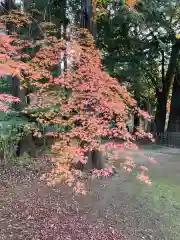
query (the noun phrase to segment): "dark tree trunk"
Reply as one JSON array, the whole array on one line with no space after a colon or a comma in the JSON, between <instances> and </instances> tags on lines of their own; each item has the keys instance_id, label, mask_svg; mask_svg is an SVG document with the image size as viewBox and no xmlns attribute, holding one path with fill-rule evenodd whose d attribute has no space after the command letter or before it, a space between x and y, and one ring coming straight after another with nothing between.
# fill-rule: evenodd
<instances>
[{"instance_id":1,"label":"dark tree trunk","mask_svg":"<svg viewBox=\"0 0 180 240\"><path fill-rule=\"evenodd\" d=\"M88 158L88 160L86 164L84 164L80 162L76 163L74 167L77 169L82 170L80 171L85 171L93 169L100 169L104 168L105 163L104 159L105 160L103 155L101 151L95 150L91 151L88 151L86 154L86 155ZM72 141L74 145L78 147L79 145L79 141L77 139L73 139ZM83 144L80 146L83 147Z\"/></svg>"},{"instance_id":2,"label":"dark tree trunk","mask_svg":"<svg viewBox=\"0 0 180 240\"><path fill-rule=\"evenodd\" d=\"M20 80L19 78L15 76L16 77L12 77L12 94L14 97L21 98L20 93ZM19 111L20 109L20 103L18 102L13 104L15 106L13 106L15 110L15 111Z\"/></svg>"},{"instance_id":3,"label":"dark tree trunk","mask_svg":"<svg viewBox=\"0 0 180 240\"><path fill-rule=\"evenodd\" d=\"M155 121L156 123L156 129L157 133L163 132L165 131L166 117L166 107L168 99L169 93L170 88L172 84L175 72L178 54L179 54L180 46L180 39L176 39L176 40L173 46L172 47L171 54L167 71L165 77L162 77L162 91L159 91L159 89L156 90L157 99L158 103L157 101L156 119Z\"/></svg>"},{"instance_id":4,"label":"dark tree trunk","mask_svg":"<svg viewBox=\"0 0 180 240\"><path fill-rule=\"evenodd\" d=\"M140 124L140 118L138 114L136 112L134 115L134 126L133 133L136 133L138 128Z\"/></svg>"},{"instance_id":5,"label":"dark tree trunk","mask_svg":"<svg viewBox=\"0 0 180 240\"><path fill-rule=\"evenodd\" d=\"M20 102L18 103L14 103L14 107L13 105L15 111L21 111L26 104L26 97L27 97L24 89L21 89L20 84L20 79L16 76L12 78L12 95L20 99ZM22 155L26 152L27 152L30 156L35 157L35 145L34 143L32 134L28 134L30 135L25 136L19 141L17 145L17 149L16 154L18 157ZM30 102L29 103L30 105Z\"/></svg>"},{"instance_id":6,"label":"dark tree trunk","mask_svg":"<svg viewBox=\"0 0 180 240\"><path fill-rule=\"evenodd\" d=\"M23 155L24 153L28 153L28 155L32 157L36 157L36 152L35 145L34 143L32 134L29 134L29 135L22 137L24 138L20 140L18 144L16 153L17 157L19 157Z\"/></svg>"},{"instance_id":7,"label":"dark tree trunk","mask_svg":"<svg viewBox=\"0 0 180 240\"><path fill-rule=\"evenodd\" d=\"M96 150L93 151L89 152L88 153L88 160L87 164L78 163L76 167L81 170L83 171L83 170L87 171L85 170L97 169L99 170L104 168L105 166L104 160L105 160L101 152Z\"/></svg>"},{"instance_id":8,"label":"dark tree trunk","mask_svg":"<svg viewBox=\"0 0 180 240\"><path fill-rule=\"evenodd\" d=\"M178 125L177 121L180 120L180 81L180 73L178 72L176 72L174 80L173 88L172 93L171 104L170 108L170 112L168 124L168 128L167 131L170 132L175 132L177 131L179 126Z\"/></svg>"},{"instance_id":9,"label":"dark tree trunk","mask_svg":"<svg viewBox=\"0 0 180 240\"><path fill-rule=\"evenodd\" d=\"M4 3L1 3L2 7L3 5L4 13L9 13L12 9L16 9L16 5L14 1L12 0L5 0Z\"/></svg>"},{"instance_id":10,"label":"dark tree trunk","mask_svg":"<svg viewBox=\"0 0 180 240\"><path fill-rule=\"evenodd\" d=\"M166 104L167 102L166 97L163 92L158 92L157 95L157 107L155 116L156 132L156 133L160 134L158 133L164 132L165 125L166 119Z\"/></svg>"},{"instance_id":11,"label":"dark tree trunk","mask_svg":"<svg viewBox=\"0 0 180 240\"><path fill-rule=\"evenodd\" d=\"M93 13L92 0L81 0L81 11L80 26L81 28L85 28L89 30L93 36L96 43L97 31L97 27L95 22L93 22Z\"/></svg>"},{"instance_id":12,"label":"dark tree trunk","mask_svg":"<svg viewBox=\"0 0 180 240\"><path fill-rule=\"evenodd\" d=\"M89 30L91 33L92 27L91 29L92 23L91 24L92 18L92 4L91 0L82 0L81 3L81 17L80 26L81 28L85 28Z\"/></svg>"}]
</instances>

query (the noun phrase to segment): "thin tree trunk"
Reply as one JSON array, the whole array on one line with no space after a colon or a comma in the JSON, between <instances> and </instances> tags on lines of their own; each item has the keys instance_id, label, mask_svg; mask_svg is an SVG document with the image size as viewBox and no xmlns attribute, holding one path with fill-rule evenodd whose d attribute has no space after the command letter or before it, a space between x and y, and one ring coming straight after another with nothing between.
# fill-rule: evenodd
<instances>
[{"instance_id":1,"label":"thin tree trunk","mask_svg":"<svg viewBox=\"0 0 180 240\"><path fill-rule=\"evenodd\" d=\"M138 113L136 112L135 111L134 118L134 122L133 133L136 133L138 128L139 128L140 124L140 117ZM139 85L137 81L135 84L134 97L137 102L137 106L139 106L140 100L140 98Z\"/></svg>"},{"instance_id":2,"label":"thin tree trunk","mask_svg":"<svg viewBox=\"0 0 180 240\"><path fill-rule=\"evenodd\" d=\"M67 24L66 15L66 11L67 5L66 0L63 0L63 21L64 19L63 26L63 37L66 41L66 49L67 47ZM64 73L67 69L67 56L65 53L63 58L64 66Z\"/></svg>"}]
</instances>

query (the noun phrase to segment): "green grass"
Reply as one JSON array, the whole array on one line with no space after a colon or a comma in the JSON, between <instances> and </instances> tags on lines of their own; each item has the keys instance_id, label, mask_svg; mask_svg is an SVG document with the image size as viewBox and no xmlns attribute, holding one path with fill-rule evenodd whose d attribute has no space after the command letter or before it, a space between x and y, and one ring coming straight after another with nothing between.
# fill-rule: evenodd
<instances>
[{"instance_id":1,"label":"green grass","mask_svg":"<svg viewBox=\"0 0 180 240\"><path fill-rule=\"evenodd\" d=\"M151 211L160 216L162 223L162 229L165 234L167 237L167 239L179 240L180 238L180 233L179 229L180 225L180 184L176 183L171 183L170 179L159 179L155 180L154 179L152 186L148 187L144 185L143 188L141 184L140 196L139 197L143 199L148 199L148 207Z\"/></svg>"}]
</instances>

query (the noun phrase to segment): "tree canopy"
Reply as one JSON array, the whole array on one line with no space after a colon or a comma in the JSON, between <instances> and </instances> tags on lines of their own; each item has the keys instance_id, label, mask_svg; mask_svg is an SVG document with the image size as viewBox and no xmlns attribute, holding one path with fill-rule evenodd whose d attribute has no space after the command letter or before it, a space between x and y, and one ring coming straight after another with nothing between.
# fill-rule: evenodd
<instances>
[{"instance_id":1,"label":"tree canopy","mask_svg":"<svg viewBox=\"0 0 180 240\"><path fill-rule=\"evenodd\" d=\"M1 50L1 71L2 75L10 75L20 79L20 85L24 90L27 96L33 94L36 100L34 105L32 100L28 105L17 110L23 116L28 117L33 126L28 126L34 136L45 137L49 136L53 137L55 141L52 147L54 153L59 160L57 163L57 168L54 173L61 173L61 177L65 178L68 183L72 181L79 171L72 167L78 163L89 164L96 168L103 168L102 174L107 175L112 172L112 168L103 166L102 154L109 160L113 159L108 154L107 148L113 146L111 143L103 144L106 139L110 140L117 139L121 140L119 144L114 145L115 148L130 148L135 146L135 136L128 132L126 124L129 115L134 113L145 118L150 118L150 116L136 105L136 101L131 97L126 88L121 86L116 78L110 76L103 68L101 61L101 55L95 44L94 39L87 29L79 28L71 28L71 38L67 40L67 24L62 21L63 36L55 22L50 22L44 21L41 14L36 16L32 14L32 9L26 12L16 9L2 15L1 20L3 28L8 31L8 36L6 33L2 35L4 40L3 47ZM145 132L137 130L135 134L140 137L146 136ZM56 131L41 131L50 127L55 127ZM70 48L70 52L67 48L67 43ZM63 61L64 68L60 67ZM151 135L147 134L150 139ZM51 12L52 16L55 12Z\"/></svg>"},{"instance_id":2,"label":"tree canopy","mask_svg":"<svg viewBox=\"0 0 180 240\"><path fill-rule=\"evenodd\" d=\"M0 46L1 76L11 75L15 82L19 81L19 89L22 88L25 94L26 102L23 106L19 102L20 95L14 94L12 98L9 94L0 95L2 101L14 102L15 109L19 115L28 119L30 131L34 135L42 137L50 136L56 139L52 147L59 159L58 171L72 179L72 172L76 175L78 171L73 167L78 162L95 164L95 168L102 168L102 161L98 166L97 159L101 159L103 150L109 145L103 143L107 140L119 141L118 148L132 147L136 142L136 137L147 137L152 138L151 134L147 133L140 128L140 118L150 119L149 113L153 115L157 133L165 132L167 125L167 108L170 104L170 98L174 99L174 93L177 88L180 39L179 34L179 8L178 1L157 0L149 1L144 0L138 1L114 1L110 0L92 1L85 0L81 1L74 0L70 1L25 1L19 5L14 1L6 0L2 5L0 18L2 32ZM170 109L170 120L176 121L179 109L173 105L175 101L173 99ZM127 121L132 114L134 118L134 130L132 135L128 130ZM113 169L104 167L102 173L106 175ZM8 108L2 102L1 109L8 112ZM35 101L28 100L32 94Z\"/></svg>"}]
</instances>

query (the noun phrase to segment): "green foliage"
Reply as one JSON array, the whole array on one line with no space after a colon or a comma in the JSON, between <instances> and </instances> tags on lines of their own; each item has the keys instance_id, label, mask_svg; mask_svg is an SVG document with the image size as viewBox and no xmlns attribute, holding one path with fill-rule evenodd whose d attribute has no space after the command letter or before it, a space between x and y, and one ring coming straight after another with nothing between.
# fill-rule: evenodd
<instances>
[{"instance_id":1,"label":"green foliage","mask_svg":"<svg viewBox=\"0 0 180 240\"><path fill-rule=\"evenodd\" d=\"M4 93L11 94L11 84L12 78L9 76L5 78L1 77L0 80L0 93Z\"/></svg>"},{"instance_id":2,"label":"green foliage","mask_svg":"<svg viewBox=\"0 0 180 240\"><path fill-rule=\"evenodd\" d=\"M0 151L5 159L7 160L11 160L14 156L16 151L18 142L27 134L28 134L27 131L24 131L26 125L30 123L28 121L26 118L22 117L22 115L16 112L11 111L9 112L4 114L3 119L1 114L0 127Z\"/></svg>"},{"instance_id":3,"label":"green foliage","mask_svg":"<svg viewBox=\"0 0 180 240\"><path fill-rule=\"evenodd\" d=\"M140 96L140 105L143 103L144 99L148 99L154 109L156 105L156 88L162 88L162 53L164 54L165 58L164 68L167 69L168 62L170 57L171 45L173 44L176 37L179 32L179 12L178 1L174 0L173 1L167 0L154 0L150 1L146 0L137 1L136 11L129 11L124 5L123 0L121 3L113 5L109 4L109 8L112 9L109 18L101 19L97 24L97 29L98 37L97 44L102 50L103 58L103 62L107 70L111 75L116 77L127 85L132 94L138 85Z\"/></svg>"},{"instance_id":4,"label":"green foliage","mask_svg":"<svg viewBox=\"0 0 180 240\"><path fill-rule=\"evenodd\" d=\"M21 133L19 132L18 128L14 128L14 126L12 125L2 125L1 123L0 128L1 133L0 140L0 150L2 154L4 159L8 160L12 159L16 151L19 140L23 137ZM5 128L5 129L3 128L4 126Z\"/></svg>"}]
</instances>

